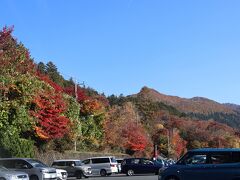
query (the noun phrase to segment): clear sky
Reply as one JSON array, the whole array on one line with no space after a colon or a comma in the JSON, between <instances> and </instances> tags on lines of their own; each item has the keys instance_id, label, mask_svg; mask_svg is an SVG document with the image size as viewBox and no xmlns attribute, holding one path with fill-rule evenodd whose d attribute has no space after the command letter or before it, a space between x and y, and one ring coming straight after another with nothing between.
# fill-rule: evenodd
<instances>
[{"instance_id":1,"label":"clear sky","mask_svg":"<svg viewBox=\"0 0 240 180\"><path fill-rule=\"evenodd\" d=\"M144 85L153 88L165 94L189 98L196 96L203 96L221 102L228 102L240 104L240 85L239 81L240 73L240 0L235 0L1 0L0 9L0 27L15 25L14 34L30 51L36 62L44 62L53 61L65 78L73 77L77 79L80 84L83 80L89 86L108 95L113 94L118 95L122 93L126 95L137 93Z\"/></svg>"}]
</instances>

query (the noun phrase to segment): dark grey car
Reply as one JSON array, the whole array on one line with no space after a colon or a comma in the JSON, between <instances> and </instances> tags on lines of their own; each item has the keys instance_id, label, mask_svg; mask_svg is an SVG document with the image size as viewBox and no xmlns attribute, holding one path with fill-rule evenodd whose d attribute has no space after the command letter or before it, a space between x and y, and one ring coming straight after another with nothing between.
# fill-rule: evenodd
<instances>
[{"instance_id":1,"label":"dark grey car","mask_svg":"<svg viewBox=\"0 0 240 180\"><path fill-rule=\"evenodd\" d=\"M56 160L52 163L52 167L66 170L68 174L69 177L78 177L76 178L81 179L83 177L87 178L92 175L92 172L91 167L83 164L82 163L80 160L74 160L68 159L66 160Z\"/></svg>"}]
</instances>

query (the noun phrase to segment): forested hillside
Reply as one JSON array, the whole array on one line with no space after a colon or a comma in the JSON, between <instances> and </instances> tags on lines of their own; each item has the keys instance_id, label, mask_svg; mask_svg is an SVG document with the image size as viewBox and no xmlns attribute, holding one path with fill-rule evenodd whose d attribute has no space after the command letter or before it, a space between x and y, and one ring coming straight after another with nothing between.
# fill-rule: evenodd
<instances>
[{"instance_id":1,"label":"forested hillside","mask_svg":"<svg viewBox=\"0 0 240 180\"><path fill-rule=\"evenodd\" d=\"M12 28L4 28L0 33L0 151L0 157L34 157L37 151L45 151L52 150L63 152L67 150L90 151L120 152L135 156L153 156L153 145L157 145L159 153L167 156L178 157L188 149L203 147L239 147L240 142L238 129L232 127L238 127L238 120L231 121L237 125L231 127L225 124L230 124L228 119L224 115L229 114L233 114L233 119L237 118L237 112L229 106L219 104L214 102L210 113L204 113L209 111L209 107L203 107L207 104L211 104L211 100L205 101L201 107L201 99L191 99L194 105L187 103L191 111L185 111L182 107L178 97L176 101L166 101L166 96L164 100L159 99L161 98L154 99L149 89L143 88L139 94L127 97L114 95L107 97L103 94L101 94L89 87L82 87L75 85L72 79L66 80L58 71L57 67L52 61L45 64L42 62L36 63L24 45L16 40L12 35ZM210 117L214 113L219 113L222 117ZM158 94L155 90L153 94ZM175 106L175 102L179 104Z\"/></svg>"}]
</instances>

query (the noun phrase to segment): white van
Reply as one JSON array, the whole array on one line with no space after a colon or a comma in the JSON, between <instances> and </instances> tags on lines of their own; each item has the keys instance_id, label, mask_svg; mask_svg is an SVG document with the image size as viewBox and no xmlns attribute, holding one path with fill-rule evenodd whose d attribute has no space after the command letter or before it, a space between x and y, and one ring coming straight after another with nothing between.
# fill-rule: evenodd
<instances>
[{"instance_id":1,"label":"white van","mask_svg":"<svg viewBox=\"0 0 240 180\"><path fill-rule=\"evenodd\" d=\"M91 167L92 169L92 174L95 175L99 175L104 176L111 175L113 173L117 173L118 171L118 164L114 156L107 156L105 157L94 157L83 160L82 163L83 163Z\"/></svg>"}]
</instances>

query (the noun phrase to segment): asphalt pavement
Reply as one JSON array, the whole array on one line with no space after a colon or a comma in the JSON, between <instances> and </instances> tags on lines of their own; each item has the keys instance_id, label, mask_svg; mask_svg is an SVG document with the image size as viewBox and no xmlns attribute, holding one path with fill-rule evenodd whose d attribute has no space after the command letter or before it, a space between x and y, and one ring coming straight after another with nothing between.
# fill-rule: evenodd
<instances>
[{"instance_id":1,"label":"asphalt pavement","mask_svg":"<svg viewBox=\"0 0 240 180\"><path fill-rule=\"evenodd\" d=\"M156 175L141 175L127 176L124 174L115 174L117 175L106 176L108 177L95 176L85 179L88 180L157 180L158 178L158 176Z\"/></svg>"}]
</instances>

